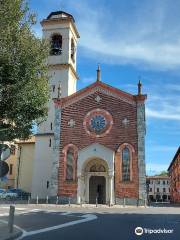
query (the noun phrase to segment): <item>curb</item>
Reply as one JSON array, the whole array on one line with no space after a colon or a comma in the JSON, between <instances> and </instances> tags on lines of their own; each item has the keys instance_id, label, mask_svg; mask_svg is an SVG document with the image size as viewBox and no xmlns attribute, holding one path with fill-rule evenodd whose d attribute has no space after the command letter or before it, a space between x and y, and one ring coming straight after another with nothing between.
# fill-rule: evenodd
<instances>
[{"instance_id":1,"label":"curb","mask_svg":"<svg viewBox=\"0 0 180 240\"><path fill-rule=\"evenodd\" d=\"M21 236L23 233L22 231L19 231L15 233L8 237L3 238L2 240L14 240ZM17 228L16 227L16 229L17 229Z\"/></svg>"}]
</instances>

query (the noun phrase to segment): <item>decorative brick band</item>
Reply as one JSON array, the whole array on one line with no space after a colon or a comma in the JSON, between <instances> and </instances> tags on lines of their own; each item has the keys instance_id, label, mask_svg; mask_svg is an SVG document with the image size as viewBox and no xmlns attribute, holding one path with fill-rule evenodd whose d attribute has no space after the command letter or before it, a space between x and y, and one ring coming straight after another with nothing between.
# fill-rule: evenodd
<instances>
[{"instance_id":1,"label":"decorative brick band","mask_svg":"<svg viewBox=\"0 0 180 240\"><path fill-rule=\"evenodd\" d=\"M74 103L75 103L80 100L96 92L102 93L107 95L110 96L114 97L125 102L130 104L134 106L136 106L136 102L127 98L109 90L105 89L100 86L97 86L91 89L88 90L90 91L85 92L79 96L75 97L71 99L69 99L65 102L63 104L62 108L64 108Z\"/></svg>"}]
</instances>

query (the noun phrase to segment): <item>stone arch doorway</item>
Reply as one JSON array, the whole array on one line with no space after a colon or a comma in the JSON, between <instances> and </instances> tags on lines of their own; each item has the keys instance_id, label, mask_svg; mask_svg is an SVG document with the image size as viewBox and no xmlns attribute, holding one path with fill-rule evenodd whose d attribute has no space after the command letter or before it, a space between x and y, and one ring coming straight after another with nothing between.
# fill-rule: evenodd
<instances>
[{"instance_id":1,"label":"stone arch doorway","mask_svg":"<svg viewBox=\"0 0 180 240\"><path fill-rule=\"evenodd\" d=\"M105 188L104 193L105 197L100 197L103 199L98 201L103 201L104 205L106 203L114 204L114 151L100 144L96 143L94 143L78 151L77 170L78 183L77 194L77 203L89 203L92 201L91 198L92 193L90 192L89 194L89 190L92 191L88 184L91 184L91 181L95 181L96 185L97 192L101 192L101 186L97 186L97 185L101 185ZM98 184L98 181L100 181L100 178L95 178L91 180L90 181L91 177L104 177L105 181L101 179L102 183Z\"/></svg>"},{"instance_id":2,"label":"stone arch doorway","mask_svg":"<svg viewBox=\"0 0 180 240\"><path fill-rule=\"evenodd\" d=\"M89 203L91 204L95 204L97 202L99 204L105 204L106 202L106 180L104 176L91 176L89 180Z\"/></svg>"},{"instance_id":3,"label":"stone arch doorway","mask_svg":"<svg viewBox=\"0 0 180 240\"><path fill-rule=\"evenodd\" d=\"M106 204L108 201L109 197L108 193L109 187L107 183L108 183L108 164L103 160L98 158L94 158L86 162L84 166L83 172L84 178L84 185L85 193L84 191L85 198L85 202L92 204L95 204L96 202L100 204Z\"/></svg>"}]
</instances>

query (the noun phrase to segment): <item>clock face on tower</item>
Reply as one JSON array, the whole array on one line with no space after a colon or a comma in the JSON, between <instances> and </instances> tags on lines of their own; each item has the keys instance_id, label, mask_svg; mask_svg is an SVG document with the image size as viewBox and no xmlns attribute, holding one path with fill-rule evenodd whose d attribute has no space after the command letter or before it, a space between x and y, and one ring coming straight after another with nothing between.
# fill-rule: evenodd
<instances>
[{"instance_id":1,"label":"clock face on tower","mask_svg":"<svg viewBox=\"0 0 180 240\"><path fill-rule=\"evenodd\" d=\"M111 129L113 124L113 120L111 114L105 110L101 109L95 109L87 113L87 115L85 116L83 124L86 131L90 136L95 137L102 137L109 133Z\"/></svg>"}]
</instances>

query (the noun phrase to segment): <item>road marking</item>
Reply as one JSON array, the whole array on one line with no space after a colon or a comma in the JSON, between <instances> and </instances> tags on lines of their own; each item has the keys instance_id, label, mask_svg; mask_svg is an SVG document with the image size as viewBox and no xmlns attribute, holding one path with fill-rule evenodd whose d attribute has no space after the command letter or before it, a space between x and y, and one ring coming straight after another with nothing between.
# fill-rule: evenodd
<instances>
[{"instance_id":1,"label":"road marking","mask_svg":"<svg viewBox=\"0 0 180 240\"><path fill-rule=\"evenodd\" d=\"M83 219L73 221L58 225L42 229L39 230L29 231L28 232L24 230L23 231L22 237L21 235L17 240L23 239L25 237L34 235L42 233L51 231L56 230L67 227L75 225L86 222L92 221L97 219L97 216L93 214L84 214L86 215L82 215Z\"/></svg>"},{"instance_id":2,"label":"road marking","mask_svg":"<svg viewBox=\"0 0 180 240\"><path fill-rule=\"evenodd\" d=\"M20 230L21 232L22 230L22 235L25 235L26 233L26 231L20 227L14 224L14 227ZM2 220L0 218L0 222L5 223L3 224L8 224L8 221Z\"/></svg>"},{"instance_id":3,"label":"road marking","mask_svg":"<svg viewBox=\"0 0 180 240\"><path fill-rule=\"evenodd\" d=\"M36 213L44 210L40 209L30 209L28 210L19 212L15 212L15 216L20 215L31 213ZM9 216L9 212L5 212L7 213L0 213L0 217L3 216ZM19 210L17 208L14 210Z\"/></svg>"},{"instance_id":4,"label":"road marking","mask_svg":"<svg viewBox=\"0 0 180 240\"><path fill-rule=\"evenodd\" d=\"M64 216L69 215L74 213L72 212L64 212L66 213L62 213L60 214Z\"/></svg>"}]
</instances>

